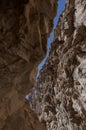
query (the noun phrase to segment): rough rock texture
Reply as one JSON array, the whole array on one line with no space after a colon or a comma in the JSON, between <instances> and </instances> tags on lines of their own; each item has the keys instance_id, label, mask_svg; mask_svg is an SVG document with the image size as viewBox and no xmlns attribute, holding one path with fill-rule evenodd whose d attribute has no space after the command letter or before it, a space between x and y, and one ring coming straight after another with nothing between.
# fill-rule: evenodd
<instances>
[{"instance_id":1,"label":"rough rock texture","mask_svg":"<svg viewBox=\"0 0 86 130\"><path fill-rule=\"evenodd\" d=\"M62 14L59 20L58 26L55 30L55 39L53 43L52 44L50 53L46 63L40 73L40 75L36 84L32 92L29 96L29 100L30 104L33 109L37 113L39 118L41 122L45 122L47 127L47 130L86 130L86 0L67 0L65 10Z\"/></svg>"},{"instance_id":2,"label":"rough rock texture","mask_svg":"<svg viewBox=\"0 0 86 130\"><path fill-rule=\"evenodd\" d=\"M21 107L23 110L25 95L29 93L30 90L33 86L34 81L36 77L36 73L38 64L42 59L44 56L46 51L47 39L53 26L53 20L56 13L57 5L57 4L56 0L5 0L0 0L0 129L2 128L3 130L6 129L13 130L12 124L16 125L14 120L17 119L17 113L15 116L15 112L17 112ZM3 126L6 122L10 122L8 121L13 119L12 123L13 124L9 123L8 124L12 126L5 128ZM25 130L28 128L24 129L23 127L20 127L20 130ZM18 128L15 128L15 130L19 130L19 126ZM21 123L17 125L21 126Z\"/></svg>"}]
</instances>

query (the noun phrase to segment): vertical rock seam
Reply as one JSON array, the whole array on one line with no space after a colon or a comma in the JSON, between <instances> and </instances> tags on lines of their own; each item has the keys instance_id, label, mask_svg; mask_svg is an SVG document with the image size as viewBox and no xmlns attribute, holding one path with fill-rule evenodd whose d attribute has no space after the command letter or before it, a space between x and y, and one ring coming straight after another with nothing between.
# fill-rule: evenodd
<instances>
[{"instance_id":1,"label":"vertical rock seam","mask_svg":"<svg viewBox=\"0 0 86 130\"><path fill-rule=\"evenodd\" d=\"M42 69L40 73L40 75L37 82L36 83L32 92L29 96L29 101L31 106L38 116L40 121L45 123L47 127L47 130L86 130L86 0L67 0L65 10L62 14L59 19L58 25L55 30L55 39L53 43L52 44L50 53L46 63Z\"/></svg>"}]
</instances>

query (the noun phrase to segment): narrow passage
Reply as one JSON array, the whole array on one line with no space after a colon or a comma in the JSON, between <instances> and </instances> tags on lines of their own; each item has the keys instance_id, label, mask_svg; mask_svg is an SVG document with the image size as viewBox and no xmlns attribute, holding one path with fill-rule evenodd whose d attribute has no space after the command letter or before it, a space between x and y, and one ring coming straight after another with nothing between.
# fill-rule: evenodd
<instances>
[{"instance_id":1,"label":"narrow passage","mask_svg":"<svg viewBox=\"0 0 86 130\"><path fill-rule=\"evenodd\" d=\"M50 34L50 35L47 42L47 52L45 57L39 65L38 68L38 70L36 80L39 75L40 71L45 63L49 55L50 47L51 49L51 44L54 40L54 30L56 27L58 23L59 18L62 13L64 10L66 2L66 0L58 0L58 5L57 14L54 19L54 26L51 33Z\"/></svg>"}]
</instances>

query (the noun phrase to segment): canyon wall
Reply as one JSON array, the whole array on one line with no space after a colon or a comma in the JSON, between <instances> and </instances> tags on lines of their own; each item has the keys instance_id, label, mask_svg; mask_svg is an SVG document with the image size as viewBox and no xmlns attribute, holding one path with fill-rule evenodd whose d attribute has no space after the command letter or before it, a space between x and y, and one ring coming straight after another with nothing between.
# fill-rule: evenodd
<instances>
[{"instance_id":1,"label":"canyon wall","mask_svg":"<svg viewBox=\"0 0 86 130\"><path fill-rule=\"evenodd\" d=\"M45 123L47 127L47 130L86 130L86 0L67 0L64 12L62 14L59 19L58 25L55 30L55 37L54 41L51 46L51 50L50 51L49 56L44 66L40 72L40 74L32 92L29 95L29 102L31 106L35 112L38 116L40 121Z\"/></svg>"},{"instance_id":2,"label":"canyon wall","mask_svg":"<svg viewBox=\"0 0 86 130\"><path fill-rule=\"evenodd\" d=\"M0 130L33 130L31 129L38 130L39 128L42 130L43 126L43 130L45 129L43 125L39 123L39 122L35 117L36 115L33 113L29 113L29 107L26 111L25 105L27 106L25 102L25 97L30 91L30 90L33 86L36 77L37 67L40 62L45 55L46 51L47 41L47 39L52 29L53 25L53 20L56 14L57 6L57 1L55 0L4 0L0 0ZM33 118L28 117L30 116L34 117ZM40 125L38 129L38 124ZM27 114L28 112L29 116Z\"/></svg>"}]
</instances>

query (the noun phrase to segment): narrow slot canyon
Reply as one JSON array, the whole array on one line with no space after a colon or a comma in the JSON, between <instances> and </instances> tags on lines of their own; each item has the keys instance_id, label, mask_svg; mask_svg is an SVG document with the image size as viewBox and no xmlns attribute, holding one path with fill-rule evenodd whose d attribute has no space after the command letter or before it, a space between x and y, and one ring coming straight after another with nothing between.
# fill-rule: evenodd
<instances>
[{"instance_id":1,"label":"narrow slot canyon","mask_svg":"<svg viewBox=\"0 0 86 130\"><path fill-rule=\"evenodd\" d=\"M37 78L38 76L40 72L40 71L45 63L49 55L49 54L51 47L52 42L53 44L54 38L54 31L58 23L59 18L62 13L64 10L66 2L66 0L60 0L58 1L57 2L58 6L56 15L54 19L54 23L53 28L51 32L49 38L48 36L47 45L47 49L46 56L45 57L39 65L38 67Z\"/></svg>"},{"instance_id":2,"label":"narrow slot canyon","mask_svg":"<svg viewBox=\"0 0 86 130\"><path fill-rule=\"evenodd\" d=\"M86 0L0 0L0 130L86 130Z\"/></svg>"}]
</instances>

